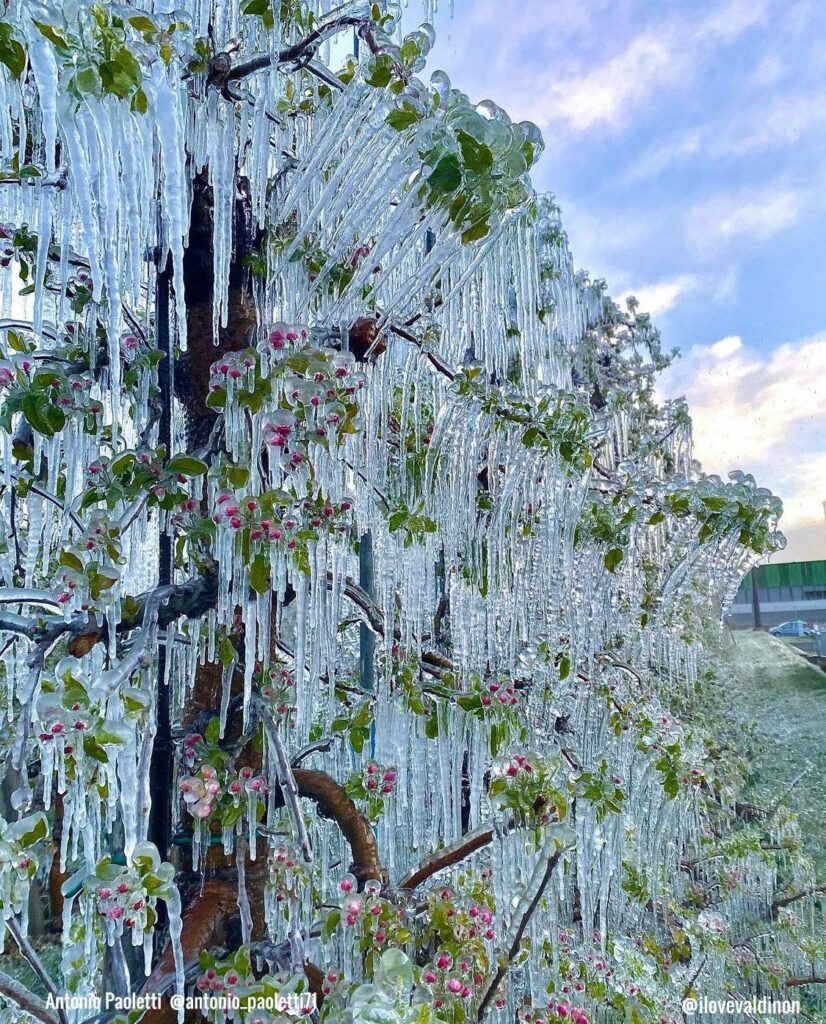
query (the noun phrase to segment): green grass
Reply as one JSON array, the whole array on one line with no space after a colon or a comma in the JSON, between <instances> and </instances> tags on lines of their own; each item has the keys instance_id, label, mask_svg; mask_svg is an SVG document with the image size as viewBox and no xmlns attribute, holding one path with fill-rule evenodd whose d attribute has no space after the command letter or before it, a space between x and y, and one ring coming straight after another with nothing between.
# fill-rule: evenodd
<instances>
[{"instance_id":1,"label":"green grass","mask_svg":"<svg viewBox=\"0 0 826 1024\"><path fill-rule=\"evenodd\" d=\"M754 771L758 801L767 807L783 795L783 802L799 816L806 850L816 861L820 874L826 874L826 673L811 666L779 638L744 630L735 632L725 640L723 661L732 689L731 710L742 723L753 724L755 743Z\"/></svg>"}]
</instances>

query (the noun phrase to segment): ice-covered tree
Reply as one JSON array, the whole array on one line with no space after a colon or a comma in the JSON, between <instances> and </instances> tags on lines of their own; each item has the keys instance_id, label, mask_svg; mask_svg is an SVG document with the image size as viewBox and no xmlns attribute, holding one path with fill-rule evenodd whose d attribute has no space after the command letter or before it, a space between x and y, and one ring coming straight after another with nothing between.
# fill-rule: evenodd
<instances>
[{"instance_id":1,"label":"ice-covered tree","mask_svg":"<svg viewBox=\"0 0 826 1024\"><path fill-rule=\"evenodd\" d=\"M107 1014L58 1006L53 996L140 992L235 994L248 1024L283 1019L251 1005L258 995L312 993L320 1021L676 1021L686 994L815 992L823 980L822 895L788 812L744 800L745 766L695 710L715 688L702 640L749 566L777 545L778 500L741 473L728 482L703 475L692 460L690 422L681 404L656 404L654 378L668 361L648 317L609 301L602 283L575 272L554 201L534 193L528 173L544 145L535 125L513 122L491 100L473 105L441 71L420 79L434 33L428 24L404 36L393 4L310 0L157 0L153 3L7 0L0 29L0 517L0 615L5 781L0 857L0 910L7 937L38 977L0 973L6 1019L62 1024ZM167 1003L142 1015L145 1022L177 1019Z\"/></svg>"}]
</instances>

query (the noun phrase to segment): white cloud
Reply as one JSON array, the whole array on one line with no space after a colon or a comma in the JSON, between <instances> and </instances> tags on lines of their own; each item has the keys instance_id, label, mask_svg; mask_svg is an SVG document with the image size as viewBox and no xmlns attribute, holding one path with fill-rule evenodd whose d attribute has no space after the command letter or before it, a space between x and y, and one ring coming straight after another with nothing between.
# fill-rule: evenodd
<instances>
[{"instance_id":1,"label":"white cloud","mask_svg":"<svg viewBox=\"0 0 826 1024\"><path fill-rule=\"evenodd\" d=\"M741 337L735 335L726 337L708 347L709 354L716 359L726 359L742 348L743 343Z\"/></svg>"},{"instance_id":2,"label":"white cloud","mask_svg":"<svg viewBox=\"0 0 826 1024\"><path fill-rule=\"evenodd\" d=\"M731 242L755 240L765 242L798 221L804 208L804 194L792 188L770 185L737 193L725 193L714 195L695 204L688 211L685 228L687 241L698 253L705 254L718 250Z\"/></svg>"},{"instance_id":3,"label":"white cloud","mask_svg":"<svg viewBox=\"0 0 826 1024\"><path fill-rule=\"evenodd\" d=\"M638 301L640 311L656 317L672 309L682 299L698 289L700 282L698 275L686 274L669 279L650 284L625 293L620 299L621 303L629 296L633 294Z\"/></svg>"},{"instance_id":4,"label":"white cloud","mask_svg":"<svg viewBox=\"0 0 826 1024\"><path fill-rule=\"evenodd\" d=\"M712 118L701 126L672 134L645 150L632 162L626 177L631 181L646 180L657 176L672 167L693 159L716 160L735 159L761 152L792 148L810 133L821 132L826 118L826 95L820 90L776 96L767 102L763 95L739 110L734 117Z\"/></svg>"},{"instance_id":5,"label":"white cloud","mask_svg":"<svg viewBox=\"0 0 826 1024\"><path fill-rule=\"evenodd\" d=\"M601 121L613 123L629 113L631 108L651 93L657 85L671 79L678 69L673 60L673 49L666 37L655 31L639 35L623 53L607 63L584 74L559 83L553 87L552 109L557 116L565 120L576 130L582 131Z\"/></svg>"},{"instance_id":6,"label":"white cloud","mask_svg":"<svg viewBox=\"0 0 826 1024\"><path fill-rule=\"evenodd\" d=\"M619 301L624 303L625 299L632 295L638 300L640 312L648 313L655 318L668 312L687 299L702 293L715 302L725 302L731 298L735 290L737 279L736 268L717 270L714 275L703 275L690 273L683 274L626 290L620 297Z\"/></svg>"},{"instance_id":7,"label":"white cloud","mask_svg":"<svg viewBox=\"0 0 826 1024\"><path fill-rule=\"evenodd\" d=\"M694 424L695 453L706 471L725 477L733 468L752 472L760 483L776 492L784 501L783 528L796 546L789 552L799 558L826 557L826 527L815 529L823 524L822 500L826 498L826 332L797 342L783 343L765 355L751 348L738 336L729 336L709 345L695 346L665 373L659 389L665 398L685 394Z\"/></svg>"},{"instance_id":8,"label":"white cloud","mask_svg":"<svg viewBox=\"0 0 826 1024\"><path fill-rule=\"evenodd\" d=\"M704 17L672 18L647 29L632 39L622 52L601 65L559 81L556 77L548 82L551 116L566 121L575 131L584 131L601 122L615 128L629 119L637 108L653 98L659 97L663 89L689 81L697 69L715 50L734 41L746 30L765 21L769 8L768 0L731 0Z\"/></svg>"}]
</instances>

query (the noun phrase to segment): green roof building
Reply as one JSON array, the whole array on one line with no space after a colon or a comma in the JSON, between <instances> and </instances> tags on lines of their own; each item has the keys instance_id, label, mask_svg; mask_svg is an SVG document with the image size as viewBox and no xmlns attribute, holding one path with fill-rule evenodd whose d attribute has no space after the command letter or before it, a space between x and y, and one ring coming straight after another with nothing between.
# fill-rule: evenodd
<instances>
[{"instance_id":1,"label":"green roof building","mask_svg":"<svg viewBox=\"0 0 826 1024\"><path fill-rule=\"evenodd\" d=\"M727 617L733 627L755 627L755 603L759 604L760 626L769 627L799 618L810 624L826 624L826 560L808 561L761 565L745 576L739 588L733 605ZM753 598L754 585L753 576L756 581L757 603Z\"/></svg>"}]
</instances>

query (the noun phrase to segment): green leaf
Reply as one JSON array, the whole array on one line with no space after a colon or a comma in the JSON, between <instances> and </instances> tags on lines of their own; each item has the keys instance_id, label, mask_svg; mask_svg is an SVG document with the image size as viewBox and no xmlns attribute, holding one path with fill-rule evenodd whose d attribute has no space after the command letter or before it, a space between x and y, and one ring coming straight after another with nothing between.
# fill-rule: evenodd
<instances>
[{"instance_id":1,"label":"green leaf","mask_svg":"<svg viewBox=\"0 0 826 1024\"><path fill-rule=\"evenodd\" d=\"M412 108L408 107L404 109L394 109L386 117L386 123L396 130L400 132L404 131L420 121L420 114Z\"/></svg>"},{"instance_id":2,"label":"green leaf","mask_svg":"<svg viewBox=\"0 0 826 1024\"><path fill-rule=\"evenodd\" d=\"M365 77L365 82L369 85L375 88L384 88L389 85L392 79L392 63L390 57L384 53L372 59L368 73Z\"/></svg>"},{"instance_id":3,"label":"green leaf","mask_svg":"<svg viewBox=\"0 0 826 1024\"><path fill-rule=\"evenodd\" d=\"M26 344L22 336L17 332L13 330L9 330L7 333L7 343L12 350L17 352L24 353L28 351Z\"/></svg>"},{"instance_id":4,"label":"green leaf","mask_svg":"<svg viewBox=\"0 0 826 1024\"><path fill-rule=\"evenodd\" d=\"M480 240L488 235L490 231L490 224L485 221L473 225L462 233L461 238L462 244L468 244Z\"/></svg>"},{"instance_id":5,"label":"green leaf","mask_svg":"<svg viewBox=\"0 0 826 1024\"><path fill-rule=\"evenodd\" d=\"M48 821L44 813L40 812L22 819L19 823L19 826L25 826L18 839L22 845L28 847L47 837L49 833Z\"/></svg>"},{"instance_id":6,"label":"green leaf","mask_svg":"<svg viewBox=\"0 0 826 1024\"><path fill-rule=\"evenodd\" d=\"M456 134L462 153L464 164L466 168L477 174L484 174L491 170L493 163L493 155L490 149L460 129Z\"/></svg>"},{"instance_id":7,"label":"green leaf","mask_svg":"<svg viewBox=\"0 0 826 1024\"><path fill-rule=\"evenodd\" d=\"M139 86L142 80L141 67L127 48L123 47L114 53L111 59L103 61L99 66L99 74L104 91L113 94L122 99L131 95L135 88Z\"/></svg>"},{"instance_id":8,"label":"green leaf","mask_svg":"<svg viewBox=\"0 0 826 1024\"><path fill-rule=\"evenodd\" d=\"M390 515L389 520L389 528L390 532L394 532L400 528L409 518L409 514L407 510L398 510Z\"/></svg>"},{"instance_id":9,"label":"green leaf","mask_svg":"<svg viewBox=\"0 0 826 1024\"><path fill-rule=\"evenodd\" d=\"M463 181L458 157L454 154L448 154L440 159L427 179L427 183L433 192L451 194L457 190Z\"/></svg>"},{"instance_id":10,"label":"green leaf","mask_svg":"<svg viewBox=\"0 0 826 1024\"><path fill-rule=\"evenodd\" d=\"M74 80L75 86L79 92L99 96L102 94L102 85L100 77L96 68L90 67L86 67L76 73Z\"/></svg>"},{"instance_id":11,"label":"green leaf","mask_svg":"<svg viewBox=\"0 0 826 1024\"><path fill-rule=\"evenodd\" d=\"M44 404L42 398L30 392L23 397L21 405L24 416L34 430L46 437L52 437L56 431L61 429L65 424L65 416L62 411L55 406Z\"/></svg>"},{"instance_id":12,"label":"green leaf","mask_svg":"<svg viewBox=\"0 0 826 1024\"><path fill-rule=\"evenodd\" d=\"M249 470L247 467L231 465L226 468L226 476L228 481L235 487L240 487L244 486L249 478Z\"/></svg>"},{"instance_id":13,"label":"green leaf","mask_svg":"<svg viewBox=\"0 0 826 1024\"><path fill-rule=\"evenodd\" d=\"M559 679L564 680L569 676L571 667L570 657L565 653L560 660L559 665Z\"/></svg>"},{"instance_id":14,"label":"green leaf","mask_svg":"<svg viewBox=\"0 0 826 1024\"><path fill-rule=\"evenodd\" d=\"M139 32L153 32L157 29L155 23L148 17L144 15L129 16L129 24Z\"/></svg>"},{"instance_id":15,"label":"green leaf","mask_svg":"<svg viewBox=\"0 0 826 1024\"><path fill-rule=\"evenodd\" d=\"M701 500L706 507L713 511L722 511L726 506L727 502L724 497L704 496Z\"/></svg>"},{"instance_id":16,"label":"green leaf","mask_svg":"<svg viewBox=\"0 0 826 1024\"><path fill-rule=\"evenodd\" d=\"M182 474L186 476L200 476L207 472L208 468L207 464L200 460L192 456L179 454L172 457L167 464L166 468L169 472Z\"/></svg>"},{"instance_id":17,"label":"green leaf","mask_svg":"<svg viewBox=\"0 0 826 1024\"><path fill-rule=\"evenodd\" d=\"M406 64L411 64L417 60L421 55L421 49L412 37L405 40L400 49L400 54L402 61Z\"/></svg>"},{"instance_id":18,"label":"green leaf","mask_svg":"<svg viewBox=\"0 0 826 1024\"><path fill-rule=\"evenodd\" d=\"M662 511L658 511L651 516L648 521L648 525L656 525L664 521L665 517L664 513Z\"/></svg>"},{"instance_id":19,"label":"green leaf","mask_svg":"<svg viewBox=\"0 0 826 1024\"><path fill-rule=\"evenodd\" d=\"M438 737L439 733L439 725L436 712L434 711L426 720L424 727L425 736L430 739L434 739Z\"/></svg>"},{"instance_id":20,"label":"green leaf","mask_svg":"<svg viewBox=\"0 0 826 1024\"><path fill-rule=\"evenodd\" d=\"M257 594L264 594L269 588L270 571L269 560L263 553L259 553L253 561L250 567L250 584Z\"/></svg>"},{"instance_id":21,"label":"green leaf","mask_svg":"<svg viewBox=\"0 0 826 1024\"><path fill-rule=\"evenodd\" d=\"M620 548L611 548L606 554L604 558L604 564L608 571L614 573L624 558L624 551Z\"/></svg>"},{"instance_id":22,"label":"green leaf","mask_svg":"<svg viewBox=\"0 0 826 1024\"><path fill-rule=\"evenodd\" d=\"M0 22L0 62L8 68L14 78L20 78L25 70L26 58L26 52L22 44L12 36L12 29L8 23Z\"/></svg>"},{"instance_id":23,"label":"green leaf","mask_svg":"<svg viewBox=\"0 0 826 1024\"><path fill-rule=\"evenodd\" d=\"M51 25L44 22L34 21L33 23L41 33L45 37L59 49L63 51L69 51L70 47L64 35Z\"/></svg>"},{"instance_id":24,"label":"green leaf","mask_svg":"<svg viewBox=\"0 0 826 1024\"><path fill-rule=\"evenodd\" d=\"M341 910L333 910L328 914L321 931L321 936L322 942L326 942L330 939L340 923L341 917Z\"/></svg>"},{"instance_id":25,"label":"green leaf","mask_svg":"<svg viewBox=\"0 0 826 1024\"><path fill-rule=\"evenodd\" d=\"M59 559L60 565L82 572L84 567L82 562L78 555L69 550L62 550Z\"/></svg>"},{"instance_id":26,"label":"green leaf","mask_svg":"<svg viewBox=\"0 0 826 1024\"><path fill-rule=\"evenodd\" d=\"M221 642L220 651L221 664L225 667L229 666L238 658L234 647L229 637L224 636Z\"/></svg>"}]
</instances>

